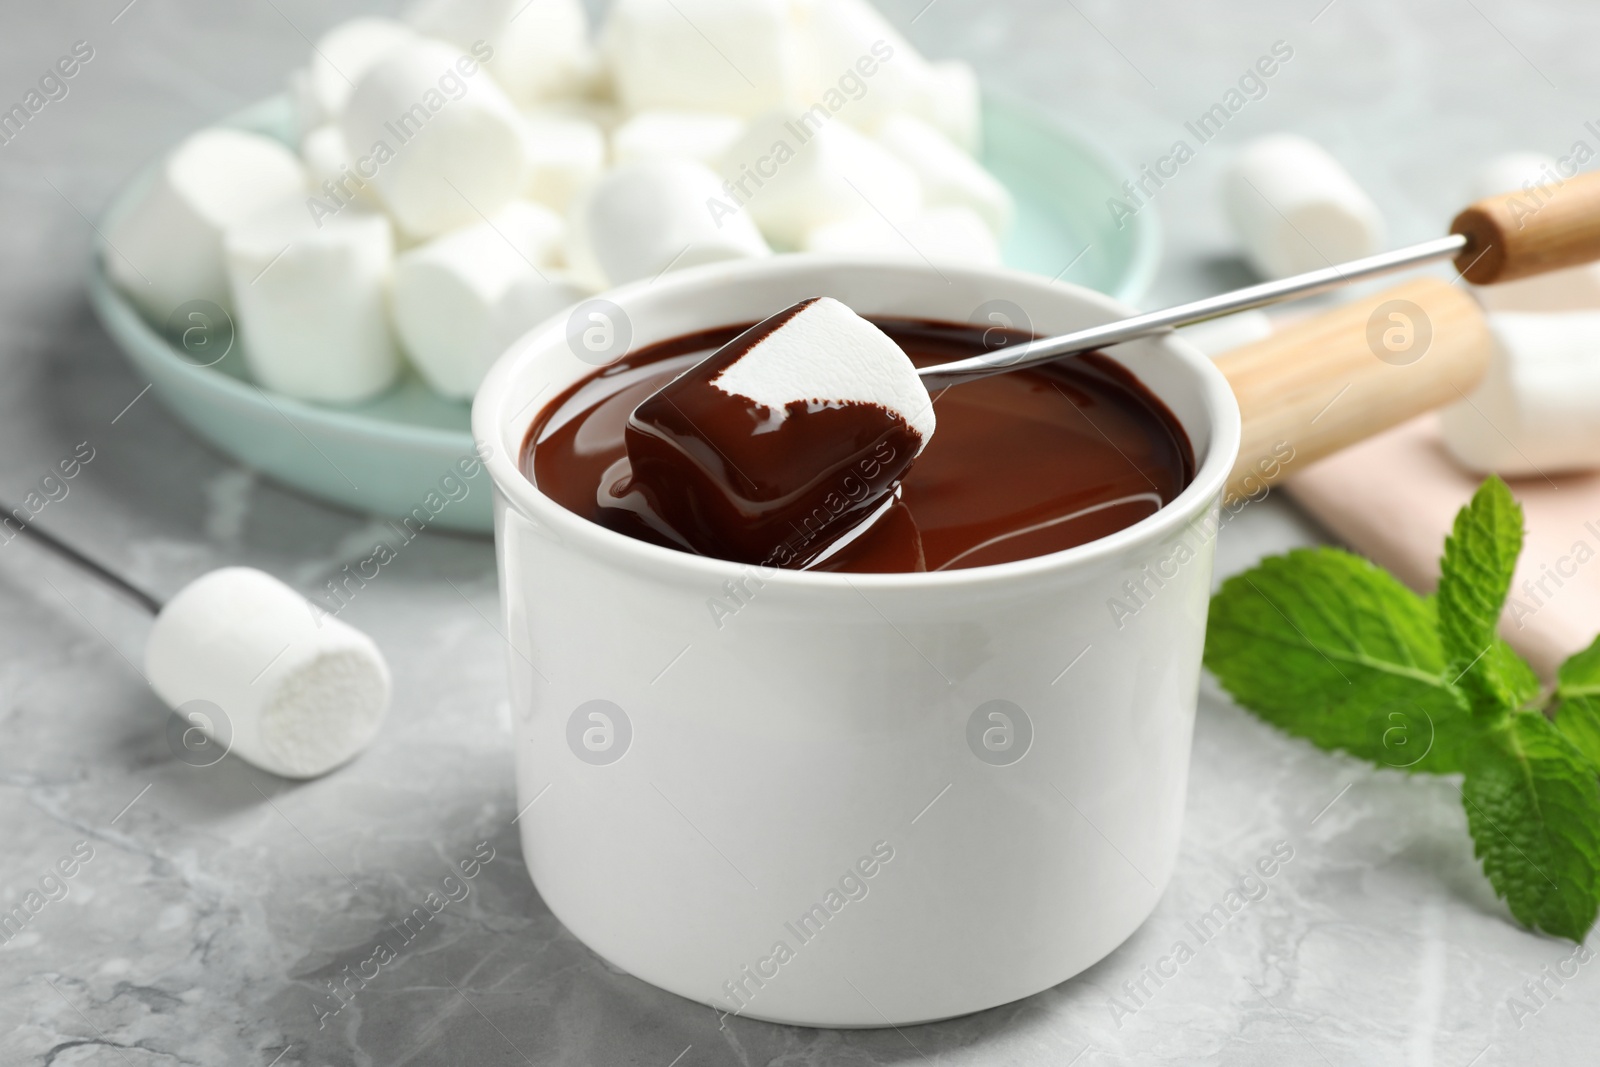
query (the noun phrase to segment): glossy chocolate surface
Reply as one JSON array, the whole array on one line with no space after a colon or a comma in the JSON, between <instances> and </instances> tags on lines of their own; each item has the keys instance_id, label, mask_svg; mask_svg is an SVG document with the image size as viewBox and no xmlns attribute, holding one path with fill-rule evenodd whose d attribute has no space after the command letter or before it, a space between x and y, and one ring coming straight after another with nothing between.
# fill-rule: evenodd
<instances>
[{"instance_id":1,"label":"glossy chocolate surface","mask_svg":"<svg viewBox=\"0 0 1600 1067\"><path fill-rule=\"evenodd\" d=\"M1129 373L1107 357L1092 353L1043 368L1014 372L953 387L936 397L937 431L902 479L899 501L856 536L812 566L823 571L885 572L957 569L1002 563L1053 553L1109 535L1149 516L1179 494L1194 477L1194 455L1186 435L1171 412ZM617 506L616 485L630 475L625 434L634 409L679 374L749 329L749 324L712 330L643 348L573 386L546 407L528 431L522 468L540 490L570 511L623 534L670 547L683 548L635 511ZM895 319L872 319L921 366L979 354L998 331L978 326Z\"/></svg>"}]
</instances>

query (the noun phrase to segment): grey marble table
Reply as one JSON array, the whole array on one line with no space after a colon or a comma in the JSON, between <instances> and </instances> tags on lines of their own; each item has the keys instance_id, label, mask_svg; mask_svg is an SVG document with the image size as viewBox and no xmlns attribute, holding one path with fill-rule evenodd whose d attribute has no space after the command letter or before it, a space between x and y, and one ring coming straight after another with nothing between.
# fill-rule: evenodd
<instances>
[{"instance_id":1,"label":"grey marble table","mask_svg":"<svg viewBox=\"0 0 1600 1067\"><path fill-rule=\"evenodd\" d=\"M1454 1065L1594 1063L1600 1038L1600 982L1589 965L1559 984L1548 977L1572 949L1516 928L1477 872L1454 785L1372 770L1281 737L1209 689L1200 708L1180 867L1153 918L1107 960L1059 988L985 1014L903 1031L822 1032L728 1019L608 969L550 917L522 869L517 838L492 547L484 540L428 533L347 612L385 647L396 670L397 698L388 726L365 757L324 781L294 785L233 762L202 772L172 759L162 709L135 669L147 622L126 604L20 541L0 548L0 900L9 909L63 856L93 854L0 956L0 1063L45 1064L749 1064L1397 1063ZM147 395L88 313L81 280L95 216L136 167L189 130L276 89L317 32L348 14L387 6L346 0L95 0L73 4L8 4L0 14L0 100L10 105L77 39L91 42L96 56L0 158L0 495L20 496L85 440L96 458L39 519L160 593L222 563L258 565L307 590L371 549L375 523L286 493L198 444ZM1097 131L1134 164L1155 159L1277 39L1291 43L1294 61L1156 197L1169 252L1151 304L1213 291L1243 278L1215 204L1215 174L1230 145L1276 128L1305 131L1337 152L1386 209L1396 242L1439 233L1477 160L1516 147L1562 154L1600 112L1594 5L1471 0L1116 3L1106 0L890 0L890 13L929 54L968 57L988 80ZM445 914L427 938L320 1029L315 1008L330 978L483 840L496 850L469 899ZM1128 991L1252 861L1283 841L1295 858L1171 979ZM1321 535L1276 498L1247 511L1220 541L1222 573Z\"/></svg>"}]
</instances>

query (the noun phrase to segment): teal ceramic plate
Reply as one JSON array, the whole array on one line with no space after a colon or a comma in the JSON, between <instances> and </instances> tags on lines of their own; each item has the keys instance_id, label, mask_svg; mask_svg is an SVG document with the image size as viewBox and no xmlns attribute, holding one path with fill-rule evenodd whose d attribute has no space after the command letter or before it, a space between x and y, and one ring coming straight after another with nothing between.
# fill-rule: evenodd
<instances>
[{"instance_id":1,"label":"teal ceramic plate","mask_svg":"<svg viewBox=\"0 0 1600 1067\"><path fill-rule=\"evenodd\" d=\"M148 323L112 285L101 267L103 248L99 248L88 278L91 301L104 326L169 410L193 431L226 454L280 482L335 505L392 518L409 516L435 527L481 532L491 531L491 495L487 477L480 470L464 496L455 480L460 462L472 453L468 404L436 397L412 374L377 399L348 407L313 404L264 391L251 382L237 347L214 366L196 366L172 337ZM1003 249L1006 265L1090 287L1132 304L1142 295L1158 266L1160 238L1153 213L1141 213L1119 230L1104 207L1129 172L1088 138L1013 102L986 99L984 162L1016 196L1019 220ZM287 98L269 99L230 118L226 124L287 140L292 124ZM118 196L99 228L106 232L152 180L148 171Z\"/></svg>"}]
</instances>

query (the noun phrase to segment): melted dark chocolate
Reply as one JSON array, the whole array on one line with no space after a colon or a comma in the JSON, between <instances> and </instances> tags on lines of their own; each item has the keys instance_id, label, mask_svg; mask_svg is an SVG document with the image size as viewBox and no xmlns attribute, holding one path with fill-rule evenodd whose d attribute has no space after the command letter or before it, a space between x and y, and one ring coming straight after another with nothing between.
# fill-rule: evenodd
<instances>
[{"instance_id":1,"label":"melted dark chocolate","mask_svg":"<svg viewBox=\"0 0 1600 1067\"><path fill-rule=\"evenodd\" d=\"M1145 518L1177 496L1194 477L1194 456L1186 435L1171 412L1124 368L1104 356L1093 354L1038 368L1004 374L950 388L936 400L938 430L902 480L900 500L855 538L816 565L816 569L871 573L969 568L1049 554L1104 537ZM625 435L631 412L661 387L750 327L733 325L649 346L575 385L545 408L529 430L522 468L543 493L576 514L639 540L682 548L636 513L608 506L610 486L626 465ZM873 319L919 365L949 362L993 348L995 328L918 321Z\"/></svg>"},{"instance_id":2,"label":"melted dark chocolate","mask_svg":"<svg viewBox=\"0 0 1600 1067\"><path fill-rule=\"evenodd\" d=\"M714 386L716 378L811 303L806 300L756 325L639 404L623 432L630 469L610 487L617 504L697 553L740 562L791 568L803 567L878 510L920 448L921 436L899 415L872 404L797 400L780 413Z\"/></svg>"}]
</instances>

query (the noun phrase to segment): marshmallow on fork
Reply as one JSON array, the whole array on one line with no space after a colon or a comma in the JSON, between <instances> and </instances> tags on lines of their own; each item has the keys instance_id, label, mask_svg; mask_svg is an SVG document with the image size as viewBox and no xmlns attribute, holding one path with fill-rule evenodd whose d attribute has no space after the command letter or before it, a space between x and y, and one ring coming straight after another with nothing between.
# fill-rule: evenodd
<instances>
[{"instance_id":1,"label":"marshmallow on fork","mask_svg":"<svg viewBox=\"0 0 1600 1067\"><path fill-rule=\"evenodd\" d=\"M331 402L355 402L386 390L398 374L399 360L389 327L387 292L393 264L394 243L391 225L385 217L350 208L326 218L314 219L302 196L273 205L226 232L225 249L245 357L255 379L266 388L302 399Z\"/></svg>"},{"instance_id":2,"label":"marshmallow on fork","mask_svg":"<svg viewBox=\"0 0 1600 1067\"><path fill-rule=\"evenodd\" d=\"M131 210L117 221L108 231L104 265L110 277L153 321L162 322L179 306L193 300L206 300L225 309L232 308L223 256L223 231L282 198L306 192L306 172L296 157L277 140L223 127L198 131L177 147L159 167L153 184Z\"/></svg>"},{"instance_id":3,"label":"marshmallow on fork","mask_svg":"<svg viewBox=\"0 0 1600 1067\"><path fill-rule=\"evenodd\" d=\"M421 40L391 50L360 79L339 122L350 151L370 163L375 172L371 181L380 199L410 237L428 237L477 220L502 208L522 190L526 166L522 119L501 88L479 68L486 47L471 57L437 41Z\"/></svg>"},{"instance_id":4,"label":"marshmallow on fork","mask_svg":"<svg viewBox=\"0 0 1600 1067\"><path fill-rule=\"evenodd\" d=\"M314 45L308 66L290 74L290 92L303 133L335 119L343 112L355 85L374 64L395 48L416 41L417 34L403 23L379 17L359 17L339 24L321 36Z\"/></svg>"},{"instance_id":5,"label":"marshmallow on fork","mask_svg":"<svg viewBox=\"0 0 1600 1067\"><path fill-rule=\"evenodd\" d=\"M560 246L563 226L561 218L541 205L518 201L478 225L437 238L403 254L396 264L392 296L395 324L405 350L430 387L445 396L467 398L473 395L493 361L518 337L545 318L582 298L586 291L552 266Z\"/></svg>"},{"instance_id":6,"label":"marshmallow on fork","mask_svg":"<svg viewBox=\"0 0 1600 1067\"><path fill-rule=\"evenodd\" d=\"M1600 309L1582 311L1539 313L1494 312L1487 317L1496 343L1484 380L1469 397L1443 410L1439 419L1444 442L1454 458L1470 471L1513 477L1528 475L1541 476L1600 467Z\"/></svg>"},{"instance_id":7,"label":"marshmallow on fork","mask_svg":"<svg viewBox=\"0 0 1600 1067\"><path fill-rule=\"evenodd\" d=\"M905 471L930 440L936 426L932 400L908 357L886 334L838 301L824 297L799 303L755 326L645 400L631 415L626 431L628 471L601 488L611 506L634 511L665 537L701 554L747 563L792 568L804 567L884 513Z\"/></svg>"},{"instance_id":8,"label":"marshmallow on fork","mask_svg":"<svg viewBox=\"0 0 1600 1067\"><path fill-rule=\"evenodd\" d=\"M158 696L222 749L276 775L297 779L318 776L350 760L371 742L386 713L392 687L383 655L371 639L340 620L318 610L294 590L261 571L239 567L216 570L187 585L160 610L144 653L147 677ZM185 737L184 748L194 751L201 747Z\"/></svg>"},{"instance_id":9,"label":"marshmallow on fork","mask_svg":"<svg viewBox=\"0 0 1600 1067\"><path fill-rule=\"evenodd\" d=\"M1370 198L1340 164L1320 146L1301 136L1281 134L1259 138L1244 147L1231 163L1222 178L1225 207L1251 265L1265 277L1278 278L1322 268L1375 253L1384 243L1383 219Z\"/></svg>"},{"instance_id":10,"label":"marshmallow on fork","mask_svg":"<svg viewBox=\"0 0 1600 1067\"><path fill-rule=\"evenodd\" d=\"M423 0L408 13L408 20L422 33L468 50L481 41L492 51L492 58L484 59L486 68L513 99L522 104L578 93L585 87L594 65L589 45L587 16L580 0Z\"/></svg>"},{"instance_id":11,"label":"marshmallow on fork","mask_svg":"<svg viewBox=\"0 0 1600 1067\"><path fill-rule=\"evenodd\" d=\"M1495 311L1520 312L1553 312L1600 308L1600 263L1588 263L1558 271L1476 289L1475 293L1486 308ZM1520 192L1516 209L1533 216L1547 203L1561 195L1561 186L1575 174L1563 175L1558 160L1536 153L1519 152L1506 155L1491 161L1475 177L1472 196L1481 199L1508 193Z\"/></svg>"},{"instance_id":12,"label":"marshmallow on fork","mask_svg":"<svg viewBox=\"0 0 1600 1067\"><path fill-rule=\"evenodd\" d=\"M800 93L800 49L790 18L791 0L616 0L609 13L600 44L611 68L618 98L628 111L662 108L701 110L750 117L794 102Z\"/></svg>"},{"instance_id":13,"label":"marshmallow on fork","mask_svg":"<svg viewBox=\"0 0 1600 1067\"><path fill-rule=\"evenodd\" d=\"M837 120L817 119L808 113L792 118L779 111L758 119L726 155L721 169L728 183L715 198L729 215L748 212L766 236L789 247L801 247L808 233L825 224L874 213L897 223L918 214L923 204L922 186L911 169L878 143Z\"/></svg>"},{"instance_id":14,"label":"marshmallow on fork","mask_svg":"<svg viewBox=\"0 0 1600 1067\"><path fill-rule=\"evenodd\" d=\"M664 271L735 258L760 257L771 253L750 215L730 209L725 217L715 216L708 205L723 198L722 185L715 174L703 165L682 159L655 159L615 169L598 182L575 212L573 224L579 233L574 242L584 250L573 265L581 270L590 256L612 286L656 276Z\"/></svg>"}]
</instances>

